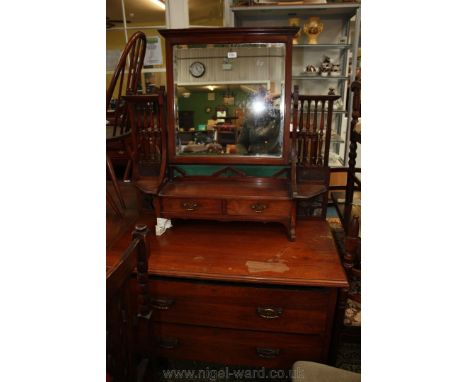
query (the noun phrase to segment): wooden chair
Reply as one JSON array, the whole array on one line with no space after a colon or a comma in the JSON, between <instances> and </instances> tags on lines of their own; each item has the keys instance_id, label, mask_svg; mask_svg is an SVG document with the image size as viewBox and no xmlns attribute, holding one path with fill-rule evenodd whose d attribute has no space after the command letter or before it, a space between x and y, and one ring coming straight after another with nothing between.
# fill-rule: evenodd
<instances>
[{"instance_id":1,"label":"wooden chair","mask_svg":"<svg viewBox=\"0 0 468 382\"><path fill-rule=\"evenodd\" d=\"M338 344L342 341L347 342L356 342L360 343L361 335L361 240L359 236L360 224L360 220L358 216L354 216L349 226L349 230L344 239L344 245L338 247L342 259L342 263L347 275L350 286L349 289L341 294L337 310L334 334L333 354L335 357Z\"/></svg>"},{"instance_id":2,"label":"wooden chair","mask_svg":"<svg viewBox=\"0 0 468 382\"><path fill-rule=\"evenodd\" d=\"M139 191L139 201L140 207L142 206L141 195L149 195L151 199L158 194L159 188L165 179L167 156L166 152L167 136L165 108L165 89L162 87L153 94L147 95L135 95L123 97L128 106L129 118L131 127L132 147L133 175L133 180L136 187Z\"/></svg>"},{"instance_id":3,"label":"wooden chair","mask_svg":"<svg viewBox=\"0 0 468 382\"><path fill-rule=\"evenodd\" d=\"M291 151L292 171L291 175L293 187L292 193L294 198L298 199L298 217L315 218L325 219L328 201L329 173L329 167L328 163L331 137L331 130L333 115L333 103L341 97L333 94L325 95L300 95L298 86L296 85L293 92L292 129L291 135L292 141Z\"/></svg>"},{"instance_id":4,"label":"wooden chair","mask_svg":"<svg viewBox=\"0 0 468 382\"><path fill-rule=\"evenodd\" d=\"M139 321L134 319L136 313L140 319L148 320L151 316L150 301L148 290L147 260L150 253L149 242L147 236L150 230L144 225L136 225L132 235L132 242L115 265L107 271L106 284L106 309L107 315L106 319L107 339L107 372L113 382L136 381L137 371L136 345L137 341L136 335L137 329L133 323ZM129 281L135 268L137 268L138 294L138 312L133 312L131 308L130 297Z\"/></svg>"},{"instance_id":5,"label":"wooden chair","mask_svg":"<svg viewBox=\"0 0 468 382\"><path fill-rule=\"evenodd\" d=\"M122 197L112 163L111 157L108 153L112 152L125 151L128 157L124 179L128 179L131 163L130 149L128 143L130 132L128 121L127 108L122 98L124 95L137 94L138 85L140 81L144 58L146 51L146 38L143 32L136 32L129 40L124 49L115 70L112 78L107 89L106 98L106 117L107 123L106 130L106 143L107 167L114 187L122 208L126 208ZM111 104L115 107L111 110Z\"/></svg>"},{"instance_id":6,"label":"wooden chair","mask_svg":"<svg viewBox=\"0 0 468 382\"><path fill-rule=\"evenodd\" d=\"M361 181L356 175L356 173L360 173L361 169L356 167L356 162L358 143L361 144L361 132L359 119L361 115L361 83L359 78L351 84L351 91L353 95L352 119L351 124L349 157L345 198L344 212L343 225L346 232L348 231L353 211L353 201L356 191L361 191Z\"/></svg>"}]
</instances>

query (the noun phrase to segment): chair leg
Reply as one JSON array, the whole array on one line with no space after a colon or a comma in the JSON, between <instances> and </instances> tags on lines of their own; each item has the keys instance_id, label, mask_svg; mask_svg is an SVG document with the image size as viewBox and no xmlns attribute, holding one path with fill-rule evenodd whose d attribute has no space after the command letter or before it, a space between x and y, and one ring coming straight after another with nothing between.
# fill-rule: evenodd
<instances>
[{"instance_id":1,"label":"chair leg","mask_svg":"<svg viewBox=\"0 0 468 382\"><path fill-rule=\"evenodd\" d=\"M129 159L128 159L124 175L123 179L125 182L130 181L129 177L130 169L131 169L133 164L131 148L126 140L124 140L123 143L124 147Z\"/></svg>"},{"instance_id":2,"label":"chair leg","mask_svg":"<svg viewBox=\"0 0 468 382\"><path fill-rule=\"evenodd\" d=\"M123 199L117 180L113 167L112 163L107 153L106 156L107 167L109 171L113 185L120 203L123 209L127 209Z\"/></svg>"},{"instance_id":3,"label":"chair leg","mask_svg":"<svg viewBox=\"0 0 468 382\"><path fill-rule=\"evenodd\" d=\"M123 217L121 212L120 210L113 199L110 193L106 189L106 200L107 202L111 207L114 211L118 217Z\"/></svg>"}]
</instances>

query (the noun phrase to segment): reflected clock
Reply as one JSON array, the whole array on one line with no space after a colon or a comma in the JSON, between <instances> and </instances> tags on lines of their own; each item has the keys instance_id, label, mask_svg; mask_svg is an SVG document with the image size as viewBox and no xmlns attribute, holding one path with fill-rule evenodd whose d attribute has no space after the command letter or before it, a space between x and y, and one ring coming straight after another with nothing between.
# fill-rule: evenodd
<instances>
[{"instance_id":1,"label":"reflected clock","mask_svg":"<svg viewBox=\"0 0 468 382\"><path fill-rule=\"evenodd\" d=\"M194 62L190 65L189 70L190 74L194 77L198 78L203 76L205 72L205 66L203 63L199 62Z\"/></svg>"}]
</instances>

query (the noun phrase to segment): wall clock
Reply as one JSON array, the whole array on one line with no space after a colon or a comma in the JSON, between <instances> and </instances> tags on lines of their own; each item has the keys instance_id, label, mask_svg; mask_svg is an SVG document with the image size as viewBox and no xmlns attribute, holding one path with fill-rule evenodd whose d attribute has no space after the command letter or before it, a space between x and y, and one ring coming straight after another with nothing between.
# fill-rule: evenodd
<instances>
[{"instance_id":1,"label":"wall clock","mask_svg":"<svg viewBox=\"0 0 468 382\"><path fill-rule=\"evenodd\" d=\"M198 78L203 76L205 72L205 66L203 63L199 62L194 62L190 65L189 70L190 74L194 77Z\"/></svg>"}]
</instances>

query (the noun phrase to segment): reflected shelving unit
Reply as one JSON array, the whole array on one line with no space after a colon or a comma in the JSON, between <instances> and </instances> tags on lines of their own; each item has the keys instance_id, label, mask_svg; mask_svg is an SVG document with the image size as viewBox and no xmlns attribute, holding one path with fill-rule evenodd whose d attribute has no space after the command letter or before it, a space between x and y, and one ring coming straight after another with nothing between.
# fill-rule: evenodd
<instances>
[{"instance_id":1,"label":"reflected shelving unit","mask_svg":"<svg viewBox=\"0 0 468 382\"><path fill-rule=\"evenodd\" d=\"M330 149L330 166L335 167L346 166L346 160L348 152L350 125L351 120L347 116L352 101L348 89L355 77L356 73L359 43L360 39L360 3L353 2L320 4L286 5L276 5L272 3L237 6L234 0L231 7L233 27L245 27L287 26L290 18L300 18L300 26L307 22L309 17L318 16L324 25L323 30L319 36L317 44L308 44L306 35L302 32L299 38L298 44L293 45L292 74L292 87L298 84L301 94L328 94L331 87L341 98L341 103L334 112L334 120L332 142ZM312 75L306 72L306 66L311 65L318 67L325 56L329 57L334 64L339 64L341 71L339 76L328 76Z\"/></svg>"}]
</instances>

